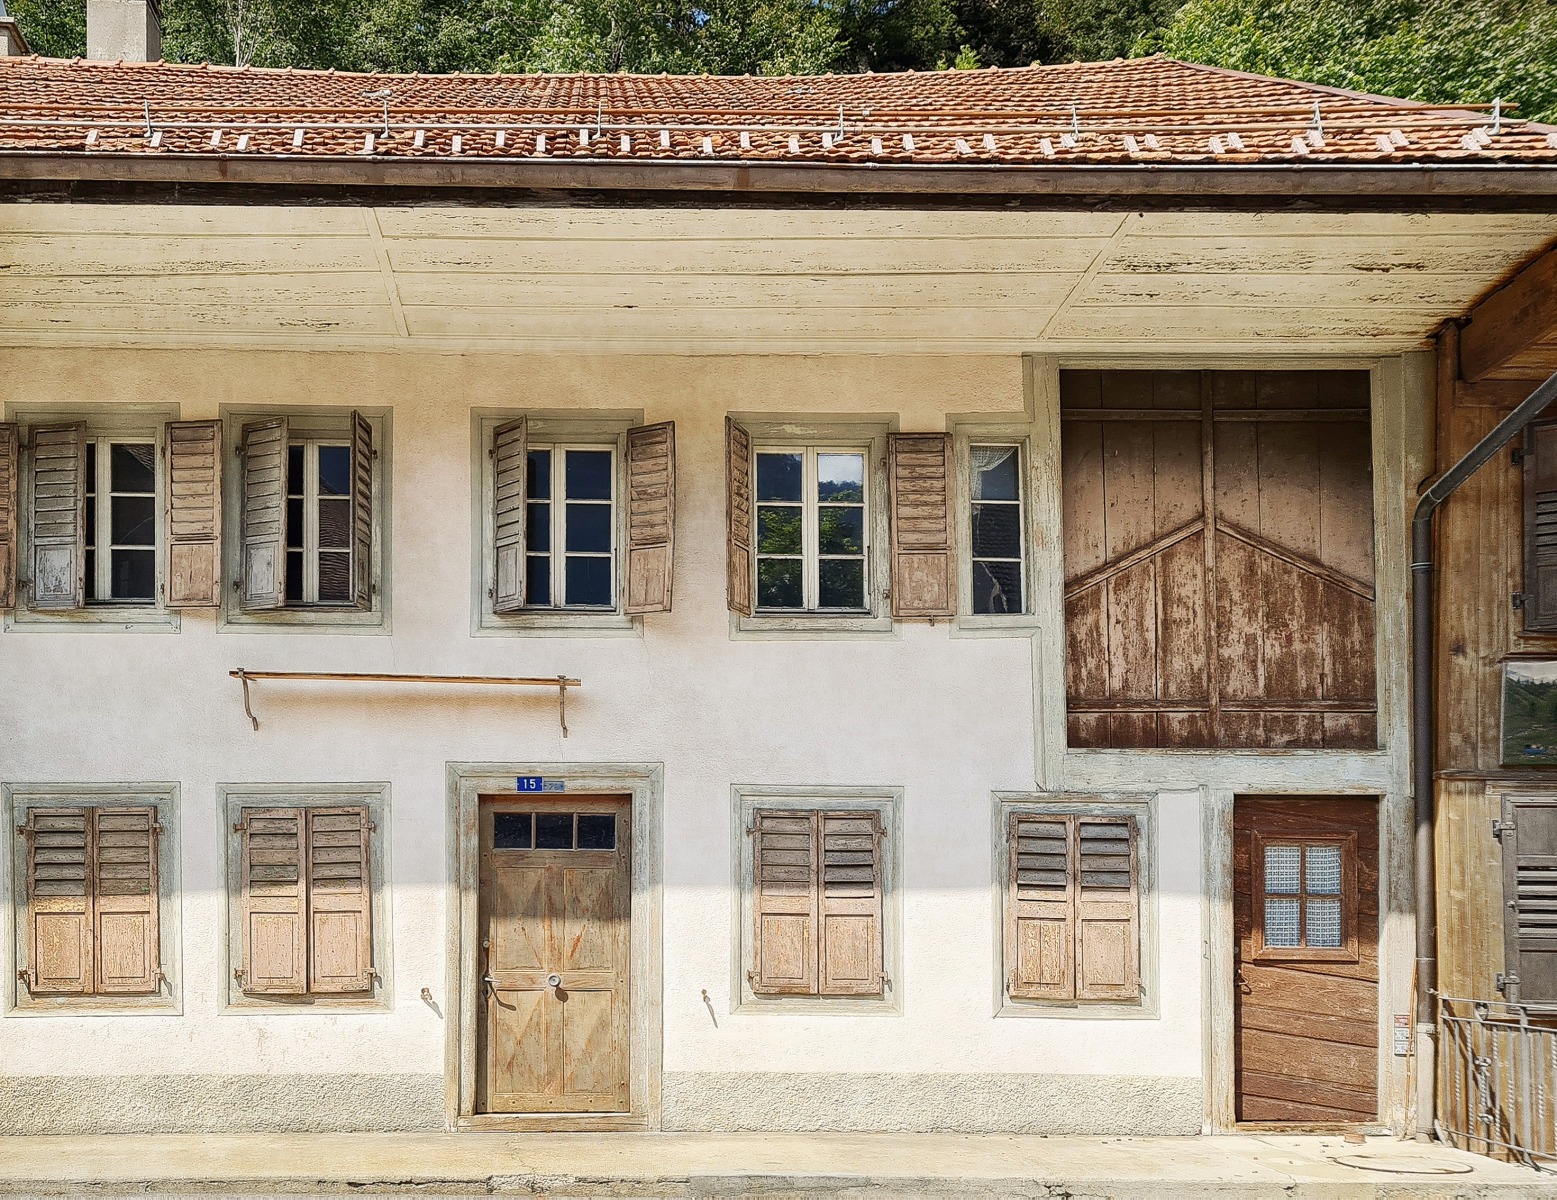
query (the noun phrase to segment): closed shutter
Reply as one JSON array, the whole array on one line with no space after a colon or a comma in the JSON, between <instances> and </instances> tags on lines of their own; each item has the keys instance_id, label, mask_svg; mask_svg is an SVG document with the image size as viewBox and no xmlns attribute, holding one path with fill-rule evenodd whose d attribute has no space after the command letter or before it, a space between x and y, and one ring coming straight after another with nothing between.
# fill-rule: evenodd
<instances>
[{"instance_id":1,"label":"closed shutter","mask_svg":"<svg viewBox=\"0 0 1557 1200\"><path fill-rule=\"evenodd\" d=\"M168 608L216 607L221 603L221 458L222 426L220 421L171 422L166 426L168 565L165 603Z\"/></svg>"},{"instance_id":2,"label":"closed shutter","mask_svg":"<svg viewBox=\"0 0 1557 1200\"><path fill-rule=\"evenodd\" d=\"M1075 956L1076 936L1074 915L1071 822L1070 817L1012 813L1008 825L1008 871L1005 949L1008 994L1016 999L1067 1000L1075 998Z\"/></svg>"},{"instance_id":3,"label":"closed shutter","mask_svg":"<svg viewBox=\"0 0 1557 1200\"><path fill-rule=\"evenodd\" d=\"M1133 818L1075 817L1076 905L1076 998L1080 1000L1107 1000L1130 1002L1139 999L1138 877Z\"/></svg>"},{"instance_id":4,"label":"closed shutter","mask_svg":"<svg viewBox=\"0 0 1557 1200\"><path fill-rule=\"evenodd\" d=\"M1557 797L1510 797L1505 799L1504 819L1513 828L1505 828L1501 836L1504 878L1505 976L1512 976L1507 988L1508 999L1526 1003L1557 1003Z\"/></svg>"},{"instance_id":5,"label":"closed shutter","mask_svg":"<svg viewBox=\"0 0 1557 1200\"><path fill-rule=\"evenodd\" d=\"M309 950L309 992L318 995L370 992L373 986L371 888L369 851L370 827L368 809L359 807L315 808L306 813L308 832L308 867L307 895Z\"/></svg>"},{"instance_id":6,"label":"closed shutter","mask_svg":"<svg viewBox=\"0 0 1557 1200\"><path fill-rule=\"evenodd\" d=\"M245 611L263 611L283 608L286 595L286 471L289 435L287 418L276 418L245 425L242 431L242 492L240 570L240 608Z\"/></svg>"},{"instance_id":7,"label":"closed shutter","mask_svg":"<svg viewBox=\"0 0 1557 1200\"><path fill-rule=\"evenodd\" d=\"M373 551L373 488L375 451L372 426L360 413L352 411L352 526L352 601L358 609L369 610L373 607L374 576Z\"/></svg>"},{"instance_id":8,"label":"closed shutter","mask_svg":"<svg viewBox=\"0 0 1557 1200\"><path fill-rule=\"evenodd\" d=\"M754 611L752 541L752 457L749 433L731 418L726 417L727 516L727 598L729 611L749 617Z\"/></svg>"},{"instance_id":9,"label":"closed shutter","mask_svg":"<svg viewBox=\"0 0 1557 1200\"><path fill-rule=\"evenodd\" d=\"M101 994L129 995L157 993L160 984L159 891L157 841L159 830L155 808L105 808L94 809L95 836L93 842L95 928L97 937L97 991Z\"/></svg>"},{"instance_id":10,"label":"closed shutter","mask_svg":"<svg viewBox=\"0 0 1557 1200\"><path fill-rule=\"evenodd\" d=\"M824 996L882 996L884 982L882 924L883 890L879 814L872 811L820 813L821 878L819 910L820 967L820 994Z\"/></svg>"},{"instance_id":11,"label":"closed shutter","mask_svg":"<svg viewBox=\"0 0 1557 1200\"><path fill-rule=\"evenodd\" d=\"M889 477L892 557L891 596L893 616L901 618L933 618L954 616L956 596L953 526L950 510L952 460L950 434L893 434L889 440Z\"/></svg>"},{"instance_id":12,"label":"closed shutter","mask_svg":"<svg viewBox=\"0 0 1557 1200\"><path fill-rule=\"evenodd\" d=\"M1524 627L1527 631L1557 631L1557 421L1541 421L1529 426L1526 437L1526 454L1523 461L1525 504L1525 554L1522 608Z\"/></svg>"},{"instance_id":13,"label":"closed shutter","mask_svg":"<svg viewBox=\"0 0 1557 1200\"><path fill-rule=\"evenodd\" d=\"M80 424L37 427L32 433L30 530L32 549L32 606L41 609L75 609L85 605L85 531L84 527L85 459L85 427Z\"/></svg>"},{"instance_id":14,"label":"closed shutter","mask_svg":"<svg viewBox=\"0 0 1557 1200\"><path fill-rule=\"evenodd\" d=\"M306 991L305 824L302 809L245 809L240 823L241 845L240 901L242 912L243 961L239 976L243 992L255 994L300 995Z\"/></svg>"},{"instance_id":15,"label":"closed shutter","mask_svg":"<svg viewBox=\"0 0 1557 1200\"><path fill-rule=\"evenodd\" d=\"M526 510L528 426L526 417L500 425L494 430L492 452L495 487L494 506L494 580L492 603L494 613L510 613L520 610L525 604L526 566Z\"/></svg>"},{"instance_id":16,"label":"closed shutter","mask_svg":"<svg viewBox=\"0 0 1557 1200\"><path fill-rule=\"evenodd\" d=\"M753 969L748 977L755 995L817 995L817 813L760 809L754 814L753 883Z\"/></svg>"},{"instance_id":17,"label":"closed shutter","mask_svg":"<svg viewBox=\"0 0 1557 1200\"><path fill-rule=\"evenodd\" d=\"M627 436L627 485L628 491L626 584L626 612L634 614L671 610L675 497L675 433L673 421L629 430Z\"/></svg>"},{"instance_id":18,"label":"closed shutter","mask_svg":"<svg viewBox=\"0 0 1557 1200\"><path fill-rule=\"evenodd\" d=\"M93 979L91 835L88 810L79 808L29 808L26 823L27 863L27 925L29 960L26 982L30 993L48 995L89 995Z\"/></svg>"},{"instance_id":19,"label":"closed shutter","mask_svg":"<svg viewBox=\"0 0 1557 1200\"><path fill-rule=\"evenodd\" d=\"M0 424L0 611L14 609L16 596L18 541L19 464L19 432L15 424Z\"/></svg>"}]
</instances>

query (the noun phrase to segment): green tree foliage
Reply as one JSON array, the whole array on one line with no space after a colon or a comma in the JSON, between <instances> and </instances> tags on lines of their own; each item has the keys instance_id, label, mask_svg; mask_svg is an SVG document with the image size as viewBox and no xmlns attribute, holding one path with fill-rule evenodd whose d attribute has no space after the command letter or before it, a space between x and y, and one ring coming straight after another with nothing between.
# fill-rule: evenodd
<instances>
[{"instance_id":1,"label":"green tree foliage","mask_svg":"<svg viewBox=\"0 0 1557 1200\"><path fill-rule=\"evenodd\" d=\"M33 52L52 57L69 57L84 55L86 46L85 15L85 0L65 2L58 0L7 0L7 11L15 20Z\"/></svg>"}]
</instances>

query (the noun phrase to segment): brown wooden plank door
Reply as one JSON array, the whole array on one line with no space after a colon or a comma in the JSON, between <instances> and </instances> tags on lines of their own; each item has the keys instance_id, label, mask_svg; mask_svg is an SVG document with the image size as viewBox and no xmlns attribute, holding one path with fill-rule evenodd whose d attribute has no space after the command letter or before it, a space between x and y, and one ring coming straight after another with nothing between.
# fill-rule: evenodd
<instances>
[{"instance_id":1,"label":"brown wooden plank door","mask_svg":"<svg viewBox=\"0 0 1557 1200\"><path fill-rule=\"evenodd\" d=\"M1371 798L1238 797L1234 807L1235 1055L1237 1118L1244 1122L1371 1124L1378 1120L1378 802Z\"/></svg>"},{"instance_id":2,"label":"brown wooden plank door","mask_svg":"<svg viewBox=\"0 0 1557 1200\"><path fill-rule=\"evenodd\" d=\"M482 937L477 966L480 1001L477 1110L484 1113L605 1113L629 1111L629 969L631 881L630 810L627 798L572 797L552 803L515 799L490 800L482 807L479 902Z\"/></svg>"}]
</instances>

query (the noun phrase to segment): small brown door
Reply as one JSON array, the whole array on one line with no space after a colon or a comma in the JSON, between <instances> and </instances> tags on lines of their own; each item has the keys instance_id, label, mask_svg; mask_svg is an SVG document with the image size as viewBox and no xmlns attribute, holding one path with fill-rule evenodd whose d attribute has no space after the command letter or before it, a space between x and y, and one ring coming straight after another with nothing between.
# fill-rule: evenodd
<instances>
[{"instance_id":1,"label":"small brown door","mask_svg":"<svg viewBox=\"0 0 1557 1200\"><path fill-rule=\"evenodd\" d=\"M1250 1122L1373 1123L1378 1117L1378 801L1364 798L1239 797L1235 803L1235 1061L1238 1120Z\"/></svg>"},{"instance_id":2,"label":"small brown door","mask_svg":"<svg viewBox=\"0 0 1557 1200\"><path fill-rule=\"evenodd\" d=\"M629 1111L629 1020L630 812L628 798L572 797L553 803L514 798L486 801L481 808L480 923L483 941L479 953L480 1018L477 1110L486 1113L580 1113Z\"/></svg>"}]
</instances>

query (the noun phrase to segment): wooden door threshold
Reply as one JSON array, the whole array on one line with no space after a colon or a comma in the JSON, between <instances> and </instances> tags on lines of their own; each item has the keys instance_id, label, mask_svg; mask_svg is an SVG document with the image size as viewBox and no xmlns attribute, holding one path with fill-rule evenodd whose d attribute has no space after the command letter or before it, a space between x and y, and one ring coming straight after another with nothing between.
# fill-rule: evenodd
<instances>
[{"instance_id":1,"label":"wooden door threshold","mask_svg":"<svg viewBox=\"0 0 1557 1200\"><path fill-rule=\"evenodd\" d=\"M455 1130L461 1132L648 1132L649 1124L645 1116L626 1113L549 1113L521 1114L480 1114L462 1117L455 1124Z\"/></svg>"},{"instance_id":2,"label":"wooden door threshold","mask_svg":"<svg viewBox=\"0 0 1557 1200\"><path fill-rule=\"evenodd\" d=\"M1285 1135L1294 1134L1363 1134L1371 1136L1392 1136L1395 1131L1377 1121L1378 1120L1353 1122L1292 1122L1270 1121L1236 1121L1228 1132L1243 1135L1265 1133Z\"/></svg>"}]
</instances>

